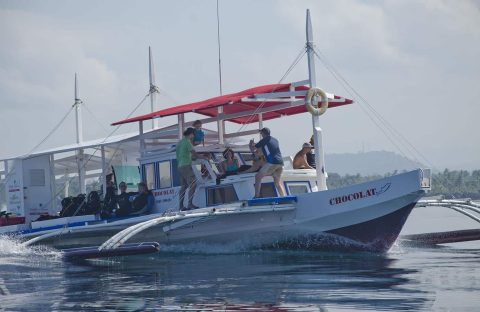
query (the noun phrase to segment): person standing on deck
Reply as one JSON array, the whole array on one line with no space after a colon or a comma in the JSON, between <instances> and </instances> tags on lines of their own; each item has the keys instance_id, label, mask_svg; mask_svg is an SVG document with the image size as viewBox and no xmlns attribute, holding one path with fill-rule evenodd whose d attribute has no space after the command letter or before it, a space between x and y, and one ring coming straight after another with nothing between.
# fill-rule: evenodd
<instances>
[{"instance_id":1,"label":"person standing on deck","mask_svg":"<svg viewBox=\"0 0 480 312\"><path fill-rule=\"evenodd\" d=\"M260 197L261 183L263 177L271 175L273 177L274 183L279 193L280 197L285 196L285 192L280 180L283 169L283 161L281 153L279 146L278 140L271 136L269 128L264 127L260 131L262 138L256 145L252 139L250 142L250 147L253 151L253 147L257 148L261 148L265 157L266 163L262 167L255 177L255 198Z\"/></svg>"},{"instance_id":2,"label":"person standing on deck","mask_svg":"<svg viewBox=\"0 0 480 312\"><path fill-rule=\"evenodd\" d=\"M195 133L194 131L193 145L198 145L202 144L204 147L204 138L205 134L202 128L202 123L200 120L196 120L193 124L194 129Z\"/></svg>"},{"instance_id":3,"label":"person standing on deck","mask_svg":"<svg viewBox=\"0 0 480 312\"><path fill-rule=\"evenodd\" d=\"M189 127L184 131L182 139L177 143L176 148L177 169L179 174L181 184L181 188L179 196L180 210L189 210L199 208L192 204L193 198L196 188L196 179L192 167L192 159L202 158L205 159L207 158L196 153L192 144L195 131L193 128ZM189 189L188 204L187 208L184 207L184 200L187 189Z\"/></svg>"}]
</instances>

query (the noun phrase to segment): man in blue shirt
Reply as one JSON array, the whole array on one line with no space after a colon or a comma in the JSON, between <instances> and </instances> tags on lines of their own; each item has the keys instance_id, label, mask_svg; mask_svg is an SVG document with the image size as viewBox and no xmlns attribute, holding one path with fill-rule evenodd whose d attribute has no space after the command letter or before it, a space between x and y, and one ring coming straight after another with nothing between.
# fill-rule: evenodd
<instances>
[{"instance_id":1,"label":"man in blue shirt","mask_svg":"<svg viewBox=\"0 0 480 312\"><path fill-rule=\"evenodd\" d=\"M154 196L150 190L149 191L146 182L139 182L138 185L138 194L130 197L129 199L132 205L132 214L147 214L151 213L155 206L155 200Z\"/></svg>"},{"instance_id":2,"label":"man in blue shirt","mask_svg":"<svg viewBox=\"0 0 480 312\"><path fill-rule=\"evenodd\" d=\"M262 138L256 145L252 139L250 142L250 147L252 151L255 148L261 148L266 160L266 162L262 167L255 177L255 198L260 197L261 183L264 176L272 176L276 187L280 197L285 196L285 192L283 186L280 181L283 170L283 161L281 153L279 146L278 140L271 136L269 128L264 128L260 130Z\"/></svg>"}]
</instances>

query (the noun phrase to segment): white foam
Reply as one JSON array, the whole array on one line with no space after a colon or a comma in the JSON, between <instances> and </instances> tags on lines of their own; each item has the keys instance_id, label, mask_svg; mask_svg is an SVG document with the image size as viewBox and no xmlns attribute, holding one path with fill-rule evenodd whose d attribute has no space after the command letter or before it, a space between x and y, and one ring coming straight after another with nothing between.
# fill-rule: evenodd
<instances>
[{"instance_id":1,"label":"white foam","mask_svg":"<svg viewBox=\"0 0 480 312\"><path fill-rule=\"evenodd\" d=\"M29 256L34 255L39 256L60 257L61 253L49 247L40 245L38 246L24 246L19 238L11 236L2 235L0 238L0 257L13 256Z\"/></svg>"}]
</instances>

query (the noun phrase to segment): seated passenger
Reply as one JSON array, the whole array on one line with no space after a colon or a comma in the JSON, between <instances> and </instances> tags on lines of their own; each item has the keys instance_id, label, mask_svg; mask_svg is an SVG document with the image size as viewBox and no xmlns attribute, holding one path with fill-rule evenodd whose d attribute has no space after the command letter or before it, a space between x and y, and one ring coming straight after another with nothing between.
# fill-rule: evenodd
<instances>
[{"instance_id":1,"label":"seated passenger","mask_svg":"<svg viewBox=\"0 0 480 312\"><path fill-rule=\"evenodd\" d=\"M311 152L312 148L312 145L308 143L304 143L301 150L295 155L293 162L293 168L296 169L315 169L309 165L307 159L307 153Z\"/></svg>"},{"instance_id":2,"label":"seated passenger","mask_svg":"<svg viewBox=\"0 0 480 312\"><path fill-rule=\"evenodd\" d=\"M133 193L126 193L127 187L126 183L122 181L119 185L120 193L120 194L116 196L116 203L118 204L118 208L114 214L118 217L126 216L132 213L132 207L131 203L129 199L132 195L136 195Z\"/></svg>"},{"instance_id":3,"label":"seated passenger","mask_svg":"<svg viewBox=\"0 0 480 312\"><path fill-rule=\"evenodd\" d=\"M232 175L238 173L239 168L240 168L238 160L234 157L234 153L232 149L228 148L223 152L223 156L225 159L222 163L222 167L225 174L226 175Z\"/></svg>"},{"instance_id":4,"label":"seated passenger","mask_svg":"<svg viewBox=\"0 0 480 312\"><path fill-rule=\"evenodd\" d=\"M151 191L147 187L146 183L140 182L138 185L138 194L130 197L130 201L132 204L132 214L138 215L141 214L146 214L151 213L153 209L155 204L155 199Z\"/></svg>"}]
</instances>

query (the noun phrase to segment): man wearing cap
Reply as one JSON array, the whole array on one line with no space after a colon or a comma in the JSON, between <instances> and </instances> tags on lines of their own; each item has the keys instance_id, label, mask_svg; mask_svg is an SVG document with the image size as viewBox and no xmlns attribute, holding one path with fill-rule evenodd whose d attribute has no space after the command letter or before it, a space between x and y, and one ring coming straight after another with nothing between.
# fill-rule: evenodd
<instances>
[{"instance_id":1,"label":"man wearing cap","mask_svg":"<svg viewBox=\"0 0 480 312\"><path fill-rule=\"evenodd\" d=\"M196 153L192 145L195 129L190 127L185 130L183 134L183 138L177 143L176 148L177 168L179 175L181 184L181 188L179 196L180 210L189 210L199 208L192 204L194 194L196 189L196 179L191 165L192 163L192 159L202 158L206 159L207 158ZM184 200L185 194L189 187L188 205L186 209L184 206Z\"/></svg>"},{"instance_id":2,"label":"man wearing cap","mask_svg":"<svg viewBox=\"0 0 480 312\"><path fill-rule=\"evenodd\" d=\"M250 147L253 151L253 147L257 148L261 148L266 160L266 162L262 167L255 177L255 196L256 198L260 197L261 183L263 177L271 175L273 177L274 183L281 197L285 196L285 192L280 180L283 169L283 161L279 146L278 140L271 136L269 128L264 128L260 130L262 138L256 145L252 139L250 142Z\"/></svg>"},{"instance_id":3,"label":"man wearing cap","mask_svg":"<svg viewBox=\"0 0 480 312\"><path fill-rule=\"evenodd\" d=\"M301 150L296 154L293 160L293 168L296 169L314 169L314 168L310 166L307 160L307 154L312 151L313 146L309 143L304 143Z\"/></svg>"}]
</instances>

